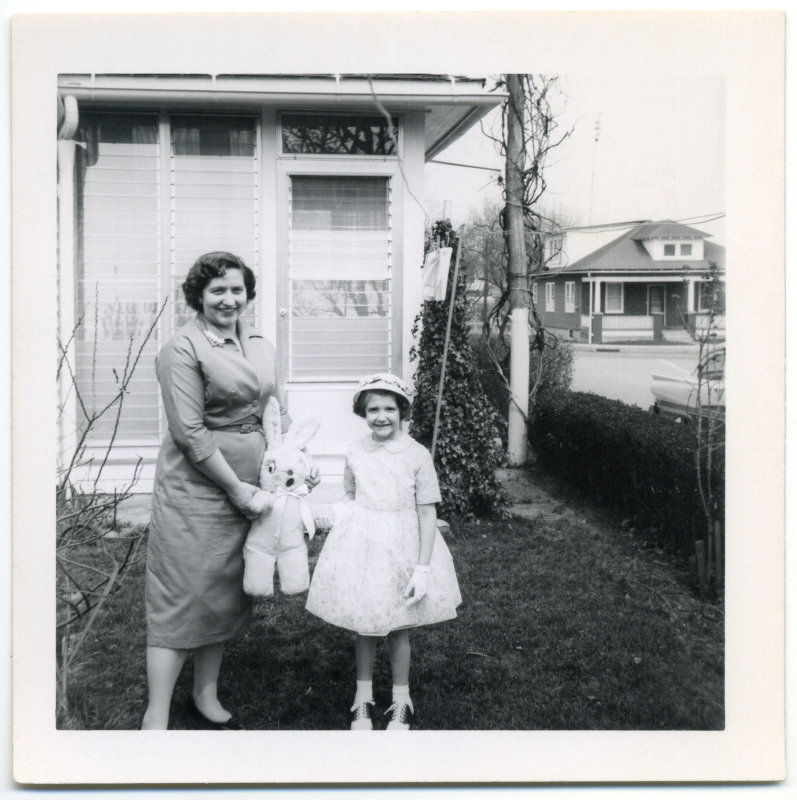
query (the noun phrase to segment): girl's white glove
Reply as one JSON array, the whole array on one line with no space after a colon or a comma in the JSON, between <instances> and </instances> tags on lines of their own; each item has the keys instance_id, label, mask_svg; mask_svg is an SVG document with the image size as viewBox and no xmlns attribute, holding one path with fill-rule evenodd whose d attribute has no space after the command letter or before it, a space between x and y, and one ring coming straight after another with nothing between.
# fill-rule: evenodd
<instances>
[{"instance_id":1,"label":"girl's white glove","mask_svg":"<svg viewBox=\"0 0 797 800\"><path fill-rule=\"evenodd\" d=\"M403 593L403 597L406 598L406 605L410 606L420 601L426 595L428 580L429 566L416 565L409 582Z\"/></svg>"},{"instance_id":2,"label":"girl's white glove","mask_svg":"<svg viewBox=\"0 0 797 800\"><path fill-rule=\"evenodd\" d=\"M353 499L347 497L341 501L328 505L319 507L314 519L316 527L321 530L327 530L339 524L346 518L353 508L354 504Z\"/></svg>"}]
</instances>

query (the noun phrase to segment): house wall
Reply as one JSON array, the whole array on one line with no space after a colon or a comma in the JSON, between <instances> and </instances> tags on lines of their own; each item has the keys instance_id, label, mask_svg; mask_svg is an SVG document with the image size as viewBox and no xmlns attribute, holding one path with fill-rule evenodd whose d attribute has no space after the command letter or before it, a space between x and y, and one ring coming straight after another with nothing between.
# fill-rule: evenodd
<instances>
[{"instance_id":1,"label":"house wall","mask_svg":"<svg viewBox=\"0 0 797 800\"><path fill-rule=\"evenodd\" d=\"M555 276L537 280L538 303L537 308L542 317L545 327L558 331L567 332L581 329L581 318L582 298L580 278L573 276ZM573 282L575 286L575 312L565 312L565 282ZM555 311L551 312L545 310L545 285L552 282L555 286Z\"/></svg>"},{"instance_id":2,"label":"house wall","mask_svg":"<svg viewBox=\"0 0 797 800\"><path fill-rule=\"evenodd\" d=\"M268 339L276 344L281 360L281 375L286 375L287 318L281 312L287 303L288 200L286 192L291 174L386 176L391 182L392 276L392 370L411 380L412 366L409 362L409 350L412 344L411 326L422 300L421 265L423 256L424 214L413 195L421 195L423 185L425 116L421 110L399 115L403 177L396 158L344 156L287 156L280 153L277 110L264 109L259 112L260 121L259 152L260 174L257 282L258 325ZM338 483L343 472L343 455L347 442L366 433L365 422L351 412L351 396L357 379L338 381L285 383L289 411L295 420L309 413L322 413L323 423L310 448L320 464L325 484ZM151 492L159 442L154 440L116 447L103 471L102 488L109 489L128 484L138 463L140 471L135 492ZM63 319L73 318L75 301L70 289L74 253L64 246L60 253L63 267L58 274L67 282L61 295ZM106 453L101 446L85 453L99 464ZM72 229L73 219L60 219L62 233ZM90 469L74 474L77 481L90 477ZM140 363L139 370L153 370L150 360Z\"/></svg>"}]
</instances>

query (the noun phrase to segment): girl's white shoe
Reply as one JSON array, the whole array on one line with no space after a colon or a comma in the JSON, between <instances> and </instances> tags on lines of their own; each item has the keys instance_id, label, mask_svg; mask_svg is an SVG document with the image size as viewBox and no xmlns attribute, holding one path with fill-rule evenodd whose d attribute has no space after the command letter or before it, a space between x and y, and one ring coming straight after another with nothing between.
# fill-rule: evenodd
<instances>
[{"instance_id":1,"label":"girl's white shoe","mask_svg":"<svg viewBox=\"0 0 797 800\"><path fill-rule=\"evenodd\" d=\"M350 730L373 730L372 713L372 708L375 702L371 701L364 701L355 703L350 710L352 711Z\"/></svg>"},{"instance_id":2,"label":"girl's white shoe","mask_svg":"<svg viewBox=\"0 0 797 800\"><path fill-rule=\"evenodd\" d=\"M411 730L414 713L412 707L406 702L399 700L392 703L385 713L391 715L390 719L385 730Z\"/></svg>"}]
</instances>

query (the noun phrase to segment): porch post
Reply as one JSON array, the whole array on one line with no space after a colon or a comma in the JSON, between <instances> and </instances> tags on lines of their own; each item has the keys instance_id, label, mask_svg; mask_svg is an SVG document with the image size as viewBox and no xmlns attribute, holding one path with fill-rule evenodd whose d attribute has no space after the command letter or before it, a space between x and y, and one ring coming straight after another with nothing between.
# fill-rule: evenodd
<instances>
[{"instance_id":1,"label":"porch post","mask_svg":"<svg viewBox=\"0 0 797 800\"><path fill-rule=\"evenodd\" d=\"M592 323L594 306L594 281L589 277L589 318L588 339L588 343L592 345L593 337L593 327Z\"/></svg>"},{"instance_id":2,"label":"porch post","mask_svg":"<svg viewBox=\"0 0 797 800\"><path fill-rule=\"evenodd\" d=\"M74 97L67 95L59 105L59 117L60 125L57 144L57 233L58 249L57 282L58 332L60 343L65 346L72 336L76 320L75 307L75 237L74 168L76 143L73 137L78 127L78 106ZM70 371L62 368L58 384L58 445L57 452L59 469L63 467L76 445L77 427L77 406L74 392L70 392ZM74 368L76 343L73 339L68 350L68 355ZM57 355L59 361L61 356L60 348Z\"/></svg>"}]
</instances>

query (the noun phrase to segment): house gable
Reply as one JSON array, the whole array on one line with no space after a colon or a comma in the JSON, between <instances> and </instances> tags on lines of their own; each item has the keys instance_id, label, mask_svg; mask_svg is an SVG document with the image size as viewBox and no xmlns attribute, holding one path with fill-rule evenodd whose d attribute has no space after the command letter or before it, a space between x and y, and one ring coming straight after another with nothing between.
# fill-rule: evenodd
<instances>
[{"instance_id":1,"label":"house gable","mask_svg":"<svg viewBox=\"0 0 797 800\"><path fill-rule=\"evenodd\" d=\"M564 272L585 274L620 273L687 273L708 271L710 263L715 263L722 272L725 266L725 248L703 239L707 234L680 223L665 222L661 223L645 223L637 225L611 241L563 268Z\"/></svg>"}]
</instances>

